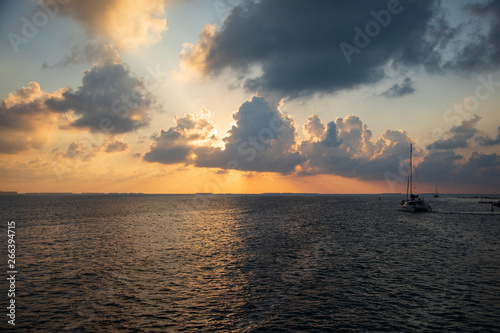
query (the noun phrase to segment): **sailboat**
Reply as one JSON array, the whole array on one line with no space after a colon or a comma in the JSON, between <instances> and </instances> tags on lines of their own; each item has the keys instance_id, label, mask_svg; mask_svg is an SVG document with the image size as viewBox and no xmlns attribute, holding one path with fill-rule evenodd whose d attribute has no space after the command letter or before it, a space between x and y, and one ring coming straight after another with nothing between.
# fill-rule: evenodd
<instances>
[{"instance_id":1,"label":"sailboat","mask_svg":"<svg viewBox=\"0 0 500 333\"><path fill-rule=\"evenodd\" d=\"M439 198L439 197L437 189L437 185L436 184L436 189L435 193L434 198Z\"/></svg>"},{"instance_id":2,"label":"sailboat","mask_svg":"<svg viewBox=\"0 0 500 333\"><path fill-rule=\"evenodd\" d=\"M431 206L418 196L413 194L413 181L412 152L413 148L411 143L410 145L410 156L409 171L409 175L407 179L407 185L406 198L402 201L400 205L398 205L398 209L402 211L415 212L428 212L432 211Z\"/></svg>"}]
</instances>

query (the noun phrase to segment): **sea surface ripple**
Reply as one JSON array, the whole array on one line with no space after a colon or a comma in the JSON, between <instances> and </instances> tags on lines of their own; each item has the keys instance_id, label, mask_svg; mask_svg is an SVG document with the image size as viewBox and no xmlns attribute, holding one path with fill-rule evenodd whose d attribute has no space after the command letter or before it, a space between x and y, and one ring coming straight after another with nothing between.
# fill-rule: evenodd
<instances>
[{"instance_id":1,"label":"sea surface ripple","mask_svg":"<svg viewBox=\"0 0 500 333\"><path fill-rule=\"evenodd\" d=\"M6 244L7 219L16 221L17 263L16 328L25 332L173 332L181 331L288 332L304 331L323 332L345 332L500 331L500 215L472 199L442 198L430 200L434 208L434 213L414 214L396 211L400 197L356 196L270 196L153 195L133 196L93 195L20 195L0 197L2 244ZM7 259L6 246L2 246L1 257ZM7 328L5 314L1 327Z\"/></svg>"}]
</instances>

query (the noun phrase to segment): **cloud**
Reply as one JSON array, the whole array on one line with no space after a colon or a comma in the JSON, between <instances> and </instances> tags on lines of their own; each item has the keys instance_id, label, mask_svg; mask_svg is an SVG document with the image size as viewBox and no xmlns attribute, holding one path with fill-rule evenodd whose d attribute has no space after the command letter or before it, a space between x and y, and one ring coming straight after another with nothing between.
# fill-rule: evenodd
<instances>
[{"instance_id":1,"label":"cloud","mask_svg":"<svg viewBox=\"0 0 500 333\"><path fill-rule=\"evenodd\" d=\"M410 143L417 144L405 131L386 130L378 140L372 142L372 133L364 123L356 116L350 116L343 118L337 118L334 122L330 122L328 128L320 136L316 135L302 142L300 146L300 152L306 156L307 162L301 165L302 171L297 174L303 175L332 174L352 178L358 178L364 180L381 180L386 179L386 175L391 175L392 180L400 180L404 179ZM431 151L425 155L422 150L414 150L414 165L418 165L416 169L420 177L421 181L435 183L472 184L484 186L499 186L500 182L496 180L500 169L500 157L496 154L483 154L475 151L468 157L457 153L452 149L467 147L477 131L475 127L481 117L475 117L451 128L448 133L452 135L449 139L436 142L437 151ZM319 118L310 117L308 123L318 123ZM336 144L325 144L332 142Z\"/></svg>"},{"instance_id":2,"label":"cloud","mask_svg":"<svg viewBox=\"0 0 500 333\"><path fill-rule=\"evenodd\" d=\"M0 104L0 130L2 134L0 137L0 154L15 154L33 149L40 149L48 142L50 138L48 129L52 128L57 123L58 114L45 104L48 99L59 99L66 90L62 89L54 92L50 94L43 92L37 82L30 82L28 87L24 87L9 94L7 98Z\"/></svg>"},{"instance_id":3,"label":"cloud","mask_svg":"<svg viewBox=\"0 0 500 333\"><path fill-rule=\"evenodd\" d=\"M312 140L319 139L320 139L323 134L325 131L325 126L323 122L321 120L318 115L313 115L308 117L307 121L308 121L304 126L304 130L309 136Z\"/></svg>"},{"instance_id":4,"label":"cloud","mask_svg":"<svg viewBox=\"0 0 500 333\"><path fill-rule=\"evenodd\" d=\"M496 138L495 139L491 139L491 138L487 136L485 137L482 136L476 137L476 141L481 145L484 146L488 146L499 145L500 143L500 127L498 127L498 133Z\"/></svg>"},{"instance_id":5,"label":"cloud","mask_svg":"<svg viewBox=\"0 0 500 333\"><path fill-rule=\"evenodd\" d=\"M122 141L116 140L106 145L105 152L110 153L116 152L120 152L128 150L130 146L129 145L128 143Z\"/></svg>"},{"instance_id":6,"label":"cloud","mask_svg":"<svg viewBox=\"0 0 500 333\"><path fill-rule=\"evenodd\" d=\"M277 91L283 96L295 97L325 92L334 92L380 81L384 77L387 65L391 64L393 68L412 67L421 67L433 72L439 71L443 62L442 51L457 33L443 18L443 12L438 1L401 1L401 5L394 8L392 16L388 11L387 2L367 1L322 1L306 2L298 0L278 0L274 1L248 2L243 5L235 7L219 29L209 25L204 28L196 45L186 44L180 59L187 65L196 68L205 75L219 75L224 69L230 69L245 77L245 87L250 91ZM346 58L341 45L349 44L358 50ZM249 78L251 67L259 67L261 74ZM366 33L366 27L371 28L372 32ZM403 92L408 90L412 86L407 86Z\"/></svg>"},{"instance_id":7,"label":"cloud","mask_svg":"<svg viewBox=\"0 0 500 333\"><path fill-rule=\"evenodd\" d=\"M71 64L76 65L88 63L92 63L97 66L109 63L116 64L120 63L120 56L114 46L109 43L101 41L95 41L91 42L78 44L72 47L71 54L65 57L60 61L54 65L50 65L45 62L42 66L42 69L48 69L58 67L65 67Z\"/></svg>"},{"instance_id":8,"label":"cloud","mask_svg":"<svg viewBox=\"0 0 500 333\"><path fill-rule=\"evenodd\" d=\"M491 188L498 188L500 181L498 177L500 170L500 156L496 154L486 154L474 152L467 158L450 150L445 151L438 151L427 155L423 161L418 166L418 173L422 179L427 182L442 183L448 183L458 185L474 185L487 186Z\"/></svg>"},{"instance_id":9,"label":"cloud","mask_svg":"<svg viewBox=\"0 0 500 333\"><path fill-rule=\"evenodd\" d=\"M496 68L500 65L500 4L497 0L492 0L485 3L472 3L464 5L464 11L474 17L479 18L482 24L488 26L485 33L478 29L471 34L472 35L466 43L462 43L463 47L457 51L456 60L448 64L448 67L455 68L464 71L480 71L489 70Z\"/></svg>"},{"instance_id":10,"label":"cloud","mask_svg":"<svg viewBox=\"0 0 500 333\"><path fill-rule=\"evenodd\" d=\"M186 66L196 69L205 76L216 76L228 69L243 80L245 88L251 92L273 92L292 98L320 93L331 93L379 82L386 77L389 69L403 73L410 69L424 70L431 73L489 71L497 68L500 61L500 6L497 1L467 5L464 14L473 17L478 17L490 28L476 31L471 39L470 25L452 26L448 21L440 1L435 0L421 1L336 1L321 0L310 2L299 0L276 0L270 1L247 2L233 8L220 28L210 25L204 27L196 44L185 44L181 56L181 62ZM414 92L413 82L407 78L402 84L397 84L386 92L385 97L399 97Z\"/></svg>"},{"instance_id":11,"label":"cloud","mask_svg":"<svg viewBox=\"0 0 500 333\"><path fill-rule=\"evenodd\" d=\"M91 35L103 38L112 43L119 49L134 49L142 45L151 45L160 41L162 37L162 33L167 30L167 23L164 17L165 13L164 8L165 4L165 0L148 0L144 1L124 0L111 0L107 1L93 0L82 1L76 0L67 0L60 7L60 11L64 14L72 18L78 23ZM46 3L50 3L50 0L45 0Z\"/></svg>"},{"instance_id":12,"label":"cloud","mask_svg":"<svg viewBox=\"0 0 500 333\"><path fill-rule=\"evenodd\" d=\"M384 173L388 172L397 173L402 160L407 157L409 145L413 140L403 131L394 131L388 130L373 144L372 139L372 133L368 128L358 117L352 115L344 118L337 118L334 122L330 122L327 129L321 136L321 140L317 141L313 139L306 140L301 143L300 150L306 157L307 161L303 166L302 175L332 174L363 179L376 180L384 179Z\"/></svg>"},{"instance_id":13,"label":"cloud","mask_svg":"<svg viewBox=\"0 0 500 333\"><path fill-rule=\"evenodd\" d=\"M210 114L207 110L203 110L200 114L189 114L180 118L176 117L175 120L177 125L165 131L161 130L160 134L156 135L150 147L150 151L144 155L144 160L148 162L155 162L165 164L188 163L192 163L192 155L195 148L205 145L210 145L215 136L215 127L209 119Z\"/></svg>"},{"instance_id":14,"label":"cloud","mask_svg":"<svg viewBox=\"0 0 500 333\"><path fill-rule=\"evenodd\" d=\"M2 185L17 182L23 182L31 184L36 181L43 179L51 181L54 177L53 163L46 161L39 157L25 161L20 161L13 159L0 159L0 177Z\"/></svg>"},{"instance_id":15,"label":"cloud","mask_svg":"<svg viewBox=\"0 0 500 333\"><path fill-rule=\"evenodd\" d=\"M144 155L144 160L166 164L185 163L201 167L250 171L289 173L293 171L305 159L295 150L296 142L295 124L291 118L284 114L276 107L271 107L263 98L255 97L251 101L243 103L237 112L233 114L234 124L222 140L224 148L215 146L215 126L208 119L209 114L205 112L201 115L187 115L181 118L176 118L177 125L155 136L149 152Z\"/></svg>"},{"instance_id":16,"label":"cloud","mask_svg":"<svg viewBox=\"0 0 500 333\"><path fill-rule=\"evenodd\" d=\"M66 158L74 160L79 159L77 160L87 161L91 159L91 158L95 156L95 150L87 147L83 142L72 142L68 147L66 151L62 156Z\"/></svg>"},{"instance_id":17,"label":"cloud","mask_svg":"<svg viewBox=\"0 0 500 333\"><path fill-rule=\"evenodd\" d=\"M211 48L212 41L215 35L216 31L216 25L212 24L207 24L202 30L198 41L196 45L193 45L189 43L184 43L182 51L180 52L181 66L188 68L192 68L199 71L203 74L207 74L210 70L206 61L209 56L208 54Z\"/></svg>"},{"instance_id":18,"label":"cloud","mask_svg":"<svg viewBox=\"0 0 500 333\"><path fill-rule=\"evenodd\" d=\"M340 138L338 138L338 134L337 127L335 123L336 122L329 122L327 126L325 138L320 142L325 146L330 148L339 146L344 141Z\"/></svg>"},{"instance_id":19,"label":"cloud","mask_svg":"<svg viewBox=\"0 0 500 333\"><path fill-rule=\"evenodd\" d=\"M433 150L434 149L440 150L444 150L469 147L469 142L475 135L478 131L476 127L477 122L482 118L476 115L475 114L474 118L467 120L462 121L461 125L457 126L453 126L447 134L452 136L447 139L439 140L428 146L427 149Z\"/></svg>"},{"instance_id":20,"label":"cloud","mask_svg":"<svg viewBox=\"0 0 500 333\"><path fill-rule=\"evenodd\" d=\"M237 112L232 115L235 123L227 133L227 136L222 139L224 143L224 149L216 147L203 147L196 150L195 166L225 169L234 169L248 171L275 172L286 174L293 172L298 165L306 160L296 149L296 133L294 121L276 107L271 107L263 97L253 97L251 101L243 103Z\"/></svg>"},{"instance_id":21,"label":"cloud","mask_svg":"<svg viewBox=\"0 0 500 333\"><path fill-rule=\"evenodd\" d=\"M460 179L472 184L478 184L490 186L492 188L498 188L500 185L500 180L498 176L500 173L500 156L494 153L490 154L484 154L475 151L470 156L466 164L461 167L455 179Z\"/></svg>"},{"instance_id":22,"label":"cloud","mask_svg":"<svg viewBox=\"0 0 500 333\"><path fill-rule=\"evenodd\" d=\"M437 151L427 155L424 159L418 166L418 173L421 179L428 182L439 183L448 182L452 181L455 177L450 175L456 175L460 167L459 163L464 161L464 157L450 150L444 151Z\"/></svg>"},{"instance_id":23,"label":"cloud","mask_svg":"<svg viewBox=\"0 0 500 333\"><path fill-rule=\"evenodd\" d=\"M404 96L415 92L414 83L411 79L412 78L405 78L401 84L395 84L390 88L381 94L381 96L389 98L395 98Z\"/></svg>"},{"instance_id":24,"label":"cloud","mask_svg":"<svg viewBox=\"0 0 500 333\"><path fill-rule=\"evenodd\" d=\"M166 164L174 164L181 163L198 167L219 169L218 173L223 174L230 170L280 173L284 175L307 176L326 174L372 181L388 180L388 174L391 181L403 181L408 165L408 156L410 144L416 146L417 142L402 130L386 130L378 139L374 139L371 131L358 116L350 115L343 118L339 117L325 125L318 115L311 115L304 126L304 130L308 137L299 143L294 121L278 107L271 106L263 97L253 97L251 101L244 102L233 116L234 124L222 139L223 147L215 146L219 141L216 135L215 127L209 119L209 113L189 114L183 117L176 117L176 125L154 136L150 149L143 157L145 161ZM476 181L488 185L487 178L494 177L500 166L497 154L474 153L467 158L450 149L441 148L435 151L414 150L414 164L425 182L452 182L456 184L472 184ZM452 135L447 141L439 143L451 147L462 147L472 139L476 132L475 126L480 117L476 117L450 129L448 133Z\"/></svg>"},{"instance_id":25,"label":"cloud","mask_svg":"<svg viewBox=\"0 0 500 333\"><path fill-rule=\"evenodd\" d=\"M78 118L69 125L75 128L86 128L93 132L99 132L110 135L120 134L134 131L148 125L150 121L149 110L156 107L155 99L146 89L143 81L131 75L126 64L105 63L107 64L94 66L91 70L86 71L82 80L82 85L76 91L69 89L62 94L62 98L53 98L46 101L47 106L60 112L72 111Z\"/></svg>"},{"instance_id":26,"label":"cloud","mask_svg":"<svg viewBox=\"0 0 500 333\"><path fill-rule=\"evenodd\" d=\"M119 58L112 57L106 61L97 64L90 70L86 71L82 80L82 86L75 90L65 87L51 93L47 93L42 90L37 82L30 82L28 87L24 87L10 94L0 105L0 129L2 133L0 140L0 154L15 154L35 149L40 149L49 142L52 131L83 128L106 135L109 139L118 134L130 132L149 125L150 120L149 111L159 107L141 79L133 76L129 71L127 65L119 62ZM121 147L115 146L108 149L118 149ZM119 63L114 63L111 58L115 59Z\"/></svg>"}]
</instances>

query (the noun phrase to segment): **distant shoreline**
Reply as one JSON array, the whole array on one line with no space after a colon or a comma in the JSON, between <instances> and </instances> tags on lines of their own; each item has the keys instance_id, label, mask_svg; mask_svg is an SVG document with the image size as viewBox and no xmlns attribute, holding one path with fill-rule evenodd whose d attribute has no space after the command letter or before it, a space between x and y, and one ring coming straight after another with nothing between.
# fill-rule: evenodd
<instances>
[{"instance_id":1,"label":"distant shoreline","mask_svg":"<svg viewBox=\"0 0 500 333\"><path fill-rule=\"evenodd\" d=\"M32 192L20 193L16 191L0 191L0 196L39 196L43 195L58 196L76 196L80 195L93 196L279 196L283 197L312 196L395 196L405 195L402 193L360 193L356 194L334 193L293 193L289 192L281 193L144 193L138 192L124 193L112 192L108 193L94 192L75 193L71 192ZM455 197L465 199L500 199L500 197L496 194L452 194L440 194L440 196ZM422 196L433 196L435 193L423 193Z\"/></svg>"}]
</instances>

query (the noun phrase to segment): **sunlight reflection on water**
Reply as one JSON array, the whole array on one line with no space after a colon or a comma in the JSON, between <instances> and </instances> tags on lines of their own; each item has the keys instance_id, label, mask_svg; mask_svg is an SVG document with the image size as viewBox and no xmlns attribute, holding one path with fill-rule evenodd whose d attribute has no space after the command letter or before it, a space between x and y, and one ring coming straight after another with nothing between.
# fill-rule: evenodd
<instances>
[{"instance_id":1,"label":"sunlight reflection on water","mask_svg":"<svg viewBox=\"0 0 500 333\"><path fill-rule=\"evenodd\" d=\"M498 278L500 263L499 248L500 214L489 212L472 200L442 198L432 201L435 214L412 214L396 211L398 198L361 196L315 196L293 197L263 196L59 196L20 196L1 199L4 216L19 222L19 326L28 330L109 332L223 330L249 331L302 330L392 330L396 331L498 329L500 284Z\"/></svg>"}]
</instances>

